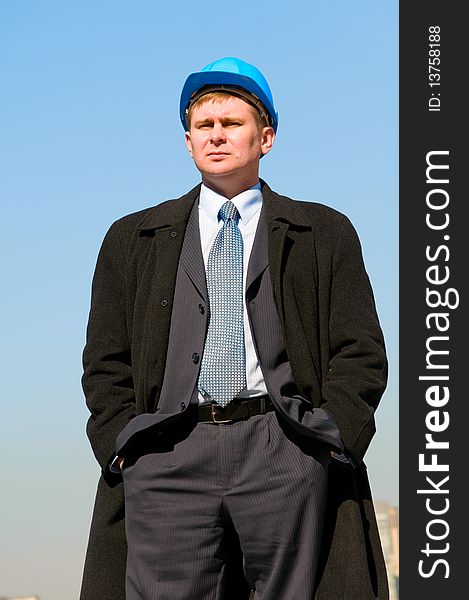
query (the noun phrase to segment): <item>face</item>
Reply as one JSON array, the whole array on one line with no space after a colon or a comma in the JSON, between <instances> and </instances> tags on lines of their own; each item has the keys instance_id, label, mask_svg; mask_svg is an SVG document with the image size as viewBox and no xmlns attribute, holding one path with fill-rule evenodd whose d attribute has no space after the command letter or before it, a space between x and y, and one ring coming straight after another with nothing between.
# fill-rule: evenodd
<instances>
[{"instance_id":1,"label":"face","mask_svg":"<svg viewBox=\"0 0 469 600\"><path fill-rule=\"evenodd\" d=\"M218 102L209 101L195 108L192 112L190 129L186 134L186 143L188 150L201 174L204 182L217 186L238 181L240 185L253 185L257 183L260 156L268 152L272 146L275 135L271 127L259 128L254 109L242 99L234 96L228 96L226 101Z\"/></svg>"}]
</instances>

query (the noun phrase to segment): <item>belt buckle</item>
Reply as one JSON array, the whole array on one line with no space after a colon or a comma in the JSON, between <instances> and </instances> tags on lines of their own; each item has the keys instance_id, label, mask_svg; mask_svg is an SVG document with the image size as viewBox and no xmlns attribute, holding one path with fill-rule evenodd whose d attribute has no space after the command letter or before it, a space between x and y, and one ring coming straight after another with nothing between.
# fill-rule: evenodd
<instances>
[{"instance_id":1,"label":"belt buckle","mask_svg":"<svg viewBox=\"0 0 469 600\"><path fill-rule=\"evenodd\" d=\"M218 405L212 402L211 407L211 412L212 422L216 424L225 424L233 422L233 419L219 420L216 419L215 409Z\"/></svg>"}]
</instances>

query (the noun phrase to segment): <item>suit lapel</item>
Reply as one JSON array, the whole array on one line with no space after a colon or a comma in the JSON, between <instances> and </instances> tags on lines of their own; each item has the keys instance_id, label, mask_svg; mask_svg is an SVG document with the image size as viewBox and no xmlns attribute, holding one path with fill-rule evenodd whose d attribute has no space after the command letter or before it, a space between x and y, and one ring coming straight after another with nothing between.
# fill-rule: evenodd
<instances>
[{"instance_id":1,"label":"suit lapel","mask_svg":"<svg viewBox=\"0 0 469 600\"><path fill-rule=\"evenodd\" d=\"M268 255L268 235L267 224L265 218L265 213L264 208L262 208L249 261L246 282L246 294L255 280L261 275L268 266L269 262Z\"/></svg>"},{"instance_id":2,"label":"suit lapel","mask_svg":"<svg viewBox=\"0 0 469 600\"><path fill-rule=\"evenodd\" d=\"M193 205L189 218L185 234L184 241L180 257L180 263L182 267L191 280L197 290L203 299L207 301L208 297L206 281L206 276L202 251L199 225L198 202L196 201Z\"/></svg>"}]
</instances>

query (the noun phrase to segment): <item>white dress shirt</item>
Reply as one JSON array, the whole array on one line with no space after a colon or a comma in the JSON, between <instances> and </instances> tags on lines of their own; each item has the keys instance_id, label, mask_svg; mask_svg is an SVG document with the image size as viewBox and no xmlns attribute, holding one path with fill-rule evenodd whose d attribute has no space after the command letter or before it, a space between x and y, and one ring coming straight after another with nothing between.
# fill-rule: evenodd
<instances>
[{"instance_id":1,"label":"white dress shirt","mask_svg":"<svg viewBox=\"0 0 469 600\"><path fill-rule=\"evenodd\" d=\"M267 391L256 352L250 327L246 306L245 290L249 261L262 205L262 196L260 182L249 189L232 198L231 202L235 205L240 215L238 226L243 239L243 306L247 388L240 393L239 397L252 397L266 394ZM199 199L199 223L202 251L206 270L210 250L218 232L223 226L223 221L218 219L218 214L221 207L228 199L202 184ZM206 402L203 397L199 392L199 403Z\"/></svg>"}]
</instances>

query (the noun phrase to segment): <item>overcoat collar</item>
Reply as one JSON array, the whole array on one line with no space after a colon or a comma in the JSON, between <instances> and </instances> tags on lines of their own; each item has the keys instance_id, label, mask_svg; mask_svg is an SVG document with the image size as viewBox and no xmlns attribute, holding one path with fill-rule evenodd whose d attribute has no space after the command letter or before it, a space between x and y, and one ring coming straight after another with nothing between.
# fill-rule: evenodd
<instances>
[{"instance_id":1,"label":"overcoat collar","mask_svg":"<svg viewBox=\"0 0 469 600\"><path fill-rule=\"evenodd\" d=\"M265 181L261 179L261 188L266 218L269 229L274 226L278 226L282 227L283 224L289 227L304 229L311 229L308 222L299 208L297 203L289 198L278 194L272 190Z\"/></svg>"},{"instance_id":2,"label":"overcoat collar","mask_svg":"<svg viewBox=\"0 0 469 600\"><path fill-rule=\"evenodd\" d=\"M187 222L189 215L194 203L199 196L201 184L200 183L186 194L176 200L169 201L155 207L148 213L138 227L140 231L164 228ZM288 198L273 192L265 181L261 179L261 187L266 218L269 230L278 224L278 227L283 228L283 225L309 228L309 225L295 202Z\"/></svg>"},{"instance_id":3,"label":"overcoat collar","mask_svg":"<svg viewBox=\"0 0 469 600\"><path fill-rule=\"evenodd\" d=\"M199 184L178 199L168 201L151 209L136 229L143 231L153 230L176 226L187 222L194 203L198 199L200 191L201 184Z\"/></svg>"}]
</instances>

